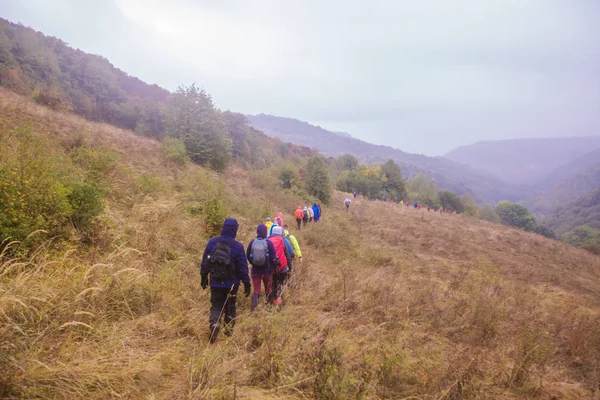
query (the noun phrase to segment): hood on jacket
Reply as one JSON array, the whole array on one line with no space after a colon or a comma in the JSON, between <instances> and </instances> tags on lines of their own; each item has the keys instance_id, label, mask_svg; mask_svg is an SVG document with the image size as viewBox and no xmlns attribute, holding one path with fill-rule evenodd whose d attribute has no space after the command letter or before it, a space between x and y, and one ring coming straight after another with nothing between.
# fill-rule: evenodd
<instances>
[{"instance_id":1,"label":"hood on jacket","mask_svg":"<svg viewBox=\"0 0 600 400\"><path fill-rule=\"evenodd\" d=\"M318 207L316 202L315 204L314 202L313 207Z\"/></svg>"},{"instance_id":2,"label":"hood on jacket","mask_svg":"<svg viewBox=\"0 0 600 400\"><path fill-rule=\"evenodd\" d=\"M267 234L268 234L266 225L264 224L260 224L257 228L257 237L263 239L267 238Z\"/></svg>"},{"instance_id":3,"label":"hood on jacket","mask_svg":"<svg viewBox=\"0 0 600 400\"><path fill-rule=\"evenodd\" d=\"M281 227L274 225L272 229L271 236L283 236L283 230Z\"/></svg>"},{"instance_id":4,"label":"hood on jacket","mask_svg":"<svg viewBox=\"0 0 600 400\"><path fill-rule=\"evenodd\" d=\"M235 239L236 237L239 225L236 219L232 218L227 218L224 223L221 235Z\"/></svg>"}]
</instances>

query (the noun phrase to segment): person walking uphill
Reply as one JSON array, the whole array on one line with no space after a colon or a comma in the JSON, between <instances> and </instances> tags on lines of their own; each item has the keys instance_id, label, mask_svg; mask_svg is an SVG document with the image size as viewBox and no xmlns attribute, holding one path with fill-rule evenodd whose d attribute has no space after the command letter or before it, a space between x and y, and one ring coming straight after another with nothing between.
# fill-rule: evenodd
<instances>
[{"instance_id":1,"label":"person walking uphill","mask_svg":"<svg viewBox=\"0 0 600 400\"><path fill-rule=\"evenodd\" d=\"M346 205L346 210L348 210L350 206L351 201L349 197L346 197L344 201L345 207Z\"/></svg>"},{"instance_id":2,"label":"person walking uphill","mask_svg":"<svg viewBox=\"0 0 600 400\"><path fill-rule=\"evenodd\" d=\"M309 219L310 213L309 215L308 207L305 206L303 210L304 217L303 218L303 225L306 226L306 225L309 221Z\"/></svg>"},{"instance_id":3,"label":"person walking uphill","mask_svg":"<svg viewBox=\"0 0 600 400\"><path fill-rule=\"evenodd\" d=\"M316 203L315 202L312 208L314 216L314 220L315 222L319 222L321 214L320 209Z\"/></svg>"},{"instance_id":4,"label":"person walking uphill","mask_svg":"<svg viewBox=\"0 0 600 400\"><path fill-rule=\"evenodd\" d=\"M302 206L298 206L297 210L295 211L294 215L296 219L298 231L299 230L301 229L302 221L304 218L304 212L302 208Z\"/></svg>"},{"instance_id":5,"label":"person walking uphill","mask_svg":"<svg viewBox=\"0 0 600 400\"><path fill-rule=\"evenodd\" d=\"M290 243L292 245L295 257L297 258L300 264L302 264L302 253L298 242L295 236L289 233L288 228L289 228L287 224L283 226L284 230L284 236Z\"/></svg>"},{"instance_id":6,"label":"person walking uphill","mask_svg":"<svg viewBox=\"0 0 600 400\"><path fill-rule=\"evenodd\" d=\"M206 289L209 285L209 277L211 290L210 329L210 341L215 342L219 333L222 314L225 322L224 332L227 336L231 335L235 323L237 292L242 280L246 297L250 295L251 286L246 257L243 244L235 240L239 225L236 219L229 218L224 221L221 236L210 239L203 254L200 271L202 288Z\"/></svg>"},{"instance_id":7,"label":"person walking uphill","mask_svg":"<svg viewBox=\"0 0 600 400\"><path fill-rule=\"evenodd\" d=\"M271 297L274 270L276 263L276 251L271 241L267 237L267 229L266 225L262 224L257 226L257 237L249 243L246 253L247 258L252 266L251 273L253 291L251 311L255 310L258 304L260 298L261 288L261 281L264 285L266 299Z\"/></svg>"},{"instance_id":8,"label":"person walking uphill","mask_svg":"<svg viewBox=\"0 0 600 400\"><path fill-rule=\"evenodd\" d=\"M283 233L283 228L277 226L273 228L272 236L268 239L273 243L278 261L273 278L273 285L272 298L273 304L278 305L282 304L282 297L284 288L291 265L291 254L284 241Z\"/></svg>"}]
</instances>

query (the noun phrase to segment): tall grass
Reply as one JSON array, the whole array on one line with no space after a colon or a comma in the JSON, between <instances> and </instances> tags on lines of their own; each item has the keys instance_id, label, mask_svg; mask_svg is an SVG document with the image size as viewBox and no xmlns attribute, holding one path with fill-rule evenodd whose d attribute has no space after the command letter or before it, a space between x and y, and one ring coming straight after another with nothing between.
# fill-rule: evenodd
<instances>
[{"instance_id":1,"label":"tall grass","mask_svg":"<svg viewBox=\"0 0 600 400\"><path fill-rule=\"evenodd\" d=\"M289 288L285 306L278 311L261 304L256 313L250 315L248 300L240 296L238 321L233 336L207 345L209 294L199 286L198 263L208 236L202 211L218 191L219 179L223 182L222 206L241 222L238 238L246 244L254 236L257 223L281 210L289 221L295 208L309 200L280 189L270 175L233 166L221 176L191 165L178 165L167 158L159 144L104 125L92 124L27 103L16 108L5 92L0 97L0 114L9 121L24 120L57 137L68 138L82 132L90 146L108 146L120 155L108 183L107 201L96 240L91 243L49 240L20 257L0 256L0 397L70 399L90 398L215 399L255 398L388 399L541 398L590 398L599 385L600 335L600 262L597 256L527 233L478 221L402 208L393 204L357 199L346 213L340 193L335 194L332 207L324 209L323 221L296 232L304 257Z\"/></svg>"}]
</instances>

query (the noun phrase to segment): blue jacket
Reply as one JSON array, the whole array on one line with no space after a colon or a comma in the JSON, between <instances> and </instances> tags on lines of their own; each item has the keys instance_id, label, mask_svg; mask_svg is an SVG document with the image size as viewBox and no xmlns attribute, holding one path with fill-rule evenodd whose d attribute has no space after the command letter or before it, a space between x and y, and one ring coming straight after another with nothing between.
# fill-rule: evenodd
<instances>
[{"instance_id":1,"label":"blue jacket","mask_svg":"<svg viewBox=\"0 0 600 400\"><path fill-rule=\"evenodd\" d=\"M256 266L252 265L251 273L257 275L269 275L273 274L275 270L276 256L276 251L273 244L270 240L266 239L267 236L267 229L266 225L262 224L257 227L257 238L263 239L267 240L268 261L266 266ZM250 255L254 241L256 239L252 239L247 248L246 255L247 259L250 260Z\"/></svg>"},{"instance_id":2,"label":"blue jacket","mask_svg":"<svg viewBox=\"0 0 600 400\"><path fill-rule=\"evenodd\" d=\"M210 287L223 288L230 288L232 285L239 286L240 280L244 282L250 282L250 278L248 274L248 266L244 249L243 244L235 240L239 224L234 218L227 218L224 223L220 238L215 237L209 240L204 252L201 264L200 274L208 274L207 257L215 248L219 240L230 245L230 252L237 277L224 282L214 281L211 276L210 283Z\"/></svg>"},{"instance_id":3,"label":"blue jacket","mask_svg":"<svg viewBox=\"0 0 600 400\"><path fill-rule=\"evenodd\" d=\"M319 208L315 203L312 208L314 213L314 218L315 220L319 220L320 218L320 210Z\"/></svg>"}]
</instances>

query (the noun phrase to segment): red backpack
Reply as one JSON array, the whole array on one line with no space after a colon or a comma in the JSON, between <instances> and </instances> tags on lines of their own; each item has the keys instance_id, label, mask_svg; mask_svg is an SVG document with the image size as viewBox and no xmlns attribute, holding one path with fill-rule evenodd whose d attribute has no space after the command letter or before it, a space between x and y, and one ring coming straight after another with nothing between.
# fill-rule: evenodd
<instances>
[{"instance_id":1,"label":"red backpack","mask_svg":"<svg viewBox=\"0 0 600 400\"><path fill-rule=\"evenodd\" d=\"M277 269L280 271L281 270L288 266L288 261L285 254L285 245L283 241L283 236L272 236L268 238L272 242L275 249L276 255L279 261L279 265Z\"/></svg>"}]
</instances>

